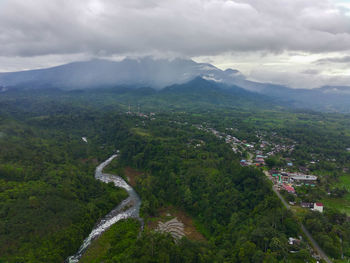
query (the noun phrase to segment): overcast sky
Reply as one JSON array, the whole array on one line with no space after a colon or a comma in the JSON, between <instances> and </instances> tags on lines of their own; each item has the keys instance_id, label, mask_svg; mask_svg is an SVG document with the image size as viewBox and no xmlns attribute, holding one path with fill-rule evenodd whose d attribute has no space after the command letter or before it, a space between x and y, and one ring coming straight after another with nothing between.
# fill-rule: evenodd
<instances>
[{"instance_id":1,"label":"overcast sky","mask_svg":"<svg viewBox=\"0 0 350 263\"><path fill-rule=\"evenodd\" d=\"M13 71L52 66L68 62L98 57L119 59L125 56L139 56L150 55L165 57L186 57L201 62L209 62L222 69L231 68L238 69L250 79L260 81L285 84L297 88L311 88L326 84L341 85L350 85L350 0L188 0L0 0L0 71Z\"/></svg>"}]
</instances>

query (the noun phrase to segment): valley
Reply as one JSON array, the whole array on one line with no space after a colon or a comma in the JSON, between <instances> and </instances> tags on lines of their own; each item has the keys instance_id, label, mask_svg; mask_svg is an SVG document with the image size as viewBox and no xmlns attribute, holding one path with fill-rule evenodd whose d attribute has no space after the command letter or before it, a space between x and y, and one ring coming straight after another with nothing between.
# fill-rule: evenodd
<instances>
[{"instance_id":1,"label":"valley","mask_svg":"<svg viewBox=\"0 0 350 263\"><path fill-rule=\"evenodd\" d=\"M110 184L100 183L93 178L95 167L119 149L118 158L105 168L105 172L118 175L130 183L142 200L140 214L146 224L140 235L140 223L132 219L122 220L111 227L91 243L79 262L165 262L226 262L315 262L319 259L300 226L302 223L333 262L345 262L350 255L349 216L343 213L349 191L343 188L347 182L350 156L346 145L350 145L349 119L348 115L297 110L282 108L271 101L242 93L227 95L213 93L212 84L201 79L197 79L189 84L174 87L169 91L151 95L142 89L121 92L116 89L76 91L13 91L0 97L1 126L1 186L4 191L1 198L2 235L0 240L1 260L5 262L61 262L77 252L95 225L128 196L126 192ZM270 181L264 173L272 170L281 173L293 174L302 172L318 176L315 186L294 185L295 194L280 190L281 195L291 204L292 212L286 209L272 190ZM301 202L324 203L323 214L300 206ZM17 206L31 216L31 221L24 216L14 217ZM45 231L41 233L40 214L45 215L48 223ZM185 237L175 240L165 229L183 233ZM22 221L26 222L20 232L11 227ZM45 200L52 200L56 205L45 206ZM52 226L50 216L58 221ZM81 211L75 215L67 211ZM170 227L173 223L177 230ZM169 223L169 227L160 225Z\"/></svg>"},{"instance_id":2,"label":"valley","mask_svg":"<svg viewBox=\"0 0 350 263\"><path fill-rule=\"evenodd\" d=\"M151 0L76 0L72 1L52 0L4 0L0 5L0 263L350 263L350 0L299 1L293 0Z\"/></svg>"}]
</instances>

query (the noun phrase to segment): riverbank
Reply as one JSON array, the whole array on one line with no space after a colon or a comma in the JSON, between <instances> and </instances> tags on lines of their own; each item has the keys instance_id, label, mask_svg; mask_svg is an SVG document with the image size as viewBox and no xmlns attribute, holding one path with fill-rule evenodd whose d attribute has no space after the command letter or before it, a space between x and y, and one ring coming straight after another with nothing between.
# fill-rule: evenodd
<instances>
[{"instance_id":1,"label":"riverbank","mask_svg":"<svg viewBox=\"0 0 350 263\"><path fill-rule=\"evenodd\" d=\"M128 198L124 200L102 219L98 222L89 235L84 241L76 254L67 258L66 262L73 263L77 263L90 245L91 245L91 242L97 238L114 224L123 219L132 218L139 220L141 224L141 228L143 228L143 220L139 217L139 213L141 202L139 197L132 187L125 182L121 177L115 175L103 173L103 169L112 162L112 160L119 156L115 154L109 158L98 166L95 171L95 178L103 182L108 183L112 182L116 187L120 187L124 189L128 192L129 196Z\"/></svg>"}]
</instances>

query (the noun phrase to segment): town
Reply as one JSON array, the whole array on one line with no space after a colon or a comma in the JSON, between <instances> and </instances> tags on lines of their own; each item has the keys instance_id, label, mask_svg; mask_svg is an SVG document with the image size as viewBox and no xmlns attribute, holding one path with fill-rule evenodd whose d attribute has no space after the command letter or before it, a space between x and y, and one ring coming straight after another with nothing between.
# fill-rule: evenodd
<instances>
[{"instance_id":1,"label":"town","mask_svg":"<svg viewBox=\"0 0 350 263\"><path fill-rule=\"evenodd\" d=\"M293 141L291 145L285 144L277 144L268 141L260 134L255 135L259 138L259 143L249 142L245 140L241 140L232 135L220 132L212 128L206 127L203 125L195 125L198 129L210 132L220 139L224 139L227 144L229 144L233 151L249 158L247 158L240 161L241 166L252 166L261 168L273 184L273 187L278 191L283 193L283 191L296 197L297 195L295 188L296 187L304 186L317 187L318 176L315 175L305 174L309 169L305 167L298 167L297 172L290 158L285 158L286 167L279 169L272 169L268 170L268 166L265 160L274 155L283 152L291 153L295 149L296 142ZM323 213L323 204L320 202L311 203L300 200L299 204L291 201L288 203L293 206L298 205L303 208L311 209ZM233 128L226 128L226 130L233 131ZM272 136L276 137L277 133L273 133Z\"/></svg>"},{"instance_id":2,"label":"town","mask_svg":"<svg viewBox=\"0 0 350 263\"><path fill-rule=\"evenodd\" d=\"M266 176L272 183L272 188L287 209L294 207L299 209L308 209L319 213L323 213L324 209L323 203L316 200L313 202L306 201L297 196L296 187L306 187L317 188L319 177L315 175L308 174L309 168L302 166L296 168L290 158L285 158L284 162L286 166L275 169L268 159L279 153L291 153L294 149L296 145L294 141L290 144L281 144L270 142L261 135L257 134L259 141L258 143L250 142L246 140L241 140L232 135L217 131L213 128L207 127L204 125L195 125L196 128L213 134L218 138L223 140L230 145L232 151L248 158L240 160L240 165L244 167L255 167L262 170ZM317 262L323 259L327 262L331 262L326 255L324 255L323 251L318 249L318 245L303 224L301 224L304 233L311 243L313 247L307 247ZM298 237L289 237L288 243L292 249L289 253L295 253L292 247L298 247L303 238L302 235ZM226 128L227 131L233 131L236 129L230 128ZM276 137L276 132L271 136ZM311 164L316 163L313 160ZM295 213L295 209L291 209ZM284 200L287 199L288 203Z\"/></svg>"}]
</instances>

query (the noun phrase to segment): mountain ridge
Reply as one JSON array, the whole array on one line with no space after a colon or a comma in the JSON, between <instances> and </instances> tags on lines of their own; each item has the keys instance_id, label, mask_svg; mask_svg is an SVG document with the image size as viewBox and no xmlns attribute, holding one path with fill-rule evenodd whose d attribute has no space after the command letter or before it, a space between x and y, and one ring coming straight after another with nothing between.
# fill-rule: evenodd
<instances>
[{"instance_id":1,"label":"mountain ridge","mask_svg":"<svg viewBox=\"0 0 350 263\"><path fill-rule=\"evenodd\" d=\"M208 63L198 63L189 59L176 58L171 60L165 59L155 59L151 57L135 58L127 58L121 61L116 61L100 59L95 59L87 61L74 62L50 68L6 73L0 73L0 92L5 92L13 88L26 89L49 88L57 88L65 90L73 90L97 88L123 86L126 88L149 87L159 90L178 84L185 84L199 77L205 80L217 83L228 89L241 88L247 91L262 95L268 96L277 101L291 107L312 109L313 110L337 112L350 112L350 87L342 86L326 86L314 89L293 89L282 85L256 82L247 80L245 76L236 69L230 69L222 70Z\"/></svg>"}]
</instances>

